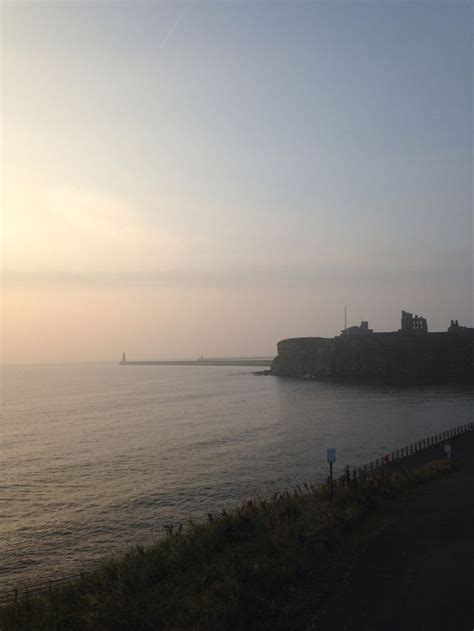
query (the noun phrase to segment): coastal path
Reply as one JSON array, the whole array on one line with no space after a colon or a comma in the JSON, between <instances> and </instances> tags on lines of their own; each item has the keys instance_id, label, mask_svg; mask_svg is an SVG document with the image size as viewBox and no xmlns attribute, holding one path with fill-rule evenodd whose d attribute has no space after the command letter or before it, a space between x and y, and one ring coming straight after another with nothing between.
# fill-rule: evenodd
<instances>
[{"instance_id":1,"label":"coastal path","mask_svg":"<svg viewBox=\"0 0 474 631\"><path fill-rule=\"evenodd\" d=\"M453 473L436 479L418 488L403 506L393 514L389 524L371 540L359 556L337 593L328 600L326 612L315 627L318 631L471 631L474 627L474 430L451 438L452 454L457 466ZM387 466L386 470L408 469L443 457L443 444L438 444Z\"/></svg>"}]
</instances>

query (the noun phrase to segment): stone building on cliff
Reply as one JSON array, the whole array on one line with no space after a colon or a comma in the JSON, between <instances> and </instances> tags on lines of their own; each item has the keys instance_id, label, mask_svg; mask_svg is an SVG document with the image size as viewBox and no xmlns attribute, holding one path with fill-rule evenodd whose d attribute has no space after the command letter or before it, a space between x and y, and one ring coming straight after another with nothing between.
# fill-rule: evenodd
<instances>
[{"instance_id":1,"label":"stone building on cliff","mask_svg":"<svg viewBox=\"0 0 474 631\"><path fill-rule=\"evenodd\" d=\"M373 334L373 330L368 328L368 321L362 321L359 327L358 325L348 327L342 330L341 333L342 336L356 336Z\"/></svg>"},{"instance_id":2,"label":"stone building on cliff","mask_svg":"<svg viewBox=\"0 0 474 631\"><path fill-rule=\"evenodd\" d=\"M450 326L447 331L452 334L464 335L467 336L474 336L474 327L468 327L460 325L459 324L458 320L451 320Z\"/></svg>"},{"instance_id":3,"label":"stone building on cliff","mask_svg":"<svg viewBox=\"0 0 474 631\"><path fill-rule=\"evenodd\" d=\"M428 328L427 321L424 317L416 315L414 316L410 313L402 310L401 321L401 328L399 332L409 334L428 334Z\"/></svg>"}]
</instances>

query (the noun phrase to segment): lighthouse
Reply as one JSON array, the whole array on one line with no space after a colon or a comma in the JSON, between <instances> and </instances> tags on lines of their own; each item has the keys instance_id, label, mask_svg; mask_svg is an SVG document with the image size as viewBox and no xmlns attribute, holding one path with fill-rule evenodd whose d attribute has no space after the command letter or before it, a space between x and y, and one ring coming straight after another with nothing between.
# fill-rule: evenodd
<instances>
[{"instance_id":1,"label":"lighthouse","mask_svg":"<svg viewBox=\"0 0 474 631\"><path fill-rule=\"evenodd\" d=\"M124 351L122 355L122 361L121 359L120 365L126 365L127 361L126 359L126 355Z\"/></svg>"}]
</instances>

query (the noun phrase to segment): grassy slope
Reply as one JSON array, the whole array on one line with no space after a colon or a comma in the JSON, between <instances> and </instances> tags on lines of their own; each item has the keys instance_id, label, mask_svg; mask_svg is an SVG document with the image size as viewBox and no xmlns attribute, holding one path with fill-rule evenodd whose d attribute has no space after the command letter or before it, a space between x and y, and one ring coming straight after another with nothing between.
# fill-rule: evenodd
<instances>
[{"instance_id":1,"label":"grassy slope","mask_svg":"<svg viewBox=\"0 0 474 631\"><path fill-rule=\"evenodd\" d=\"M104 630L117 629L183 631L238 629L306 629L316 617L326 592L330 591L371 532L380 525L387 510L413 487L452 468L449 460L427 464L416 471L376 476L352 488L337 488L334 501L329 500L327 489L309 487L278 495L268 500L256 499L229 513L211 516L206 524L188 526L177 531L169 529L165 540L148 549L135 548L123 557L108 562L95 572L59 591L35 597L25 598L0 611L1 630Z\"/></svg>"}]
</instances>

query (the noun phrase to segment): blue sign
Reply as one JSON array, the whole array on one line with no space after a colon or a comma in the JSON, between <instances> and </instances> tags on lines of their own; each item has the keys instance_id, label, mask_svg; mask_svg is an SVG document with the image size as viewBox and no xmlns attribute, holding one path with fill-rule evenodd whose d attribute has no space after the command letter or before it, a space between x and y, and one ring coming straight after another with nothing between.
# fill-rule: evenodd
<instances>
[{"instance_id":1,"label":"blue sign","mask_svg":"<svg viewBox=\"0 0 474 631\"><path fill-rule=\"evenodd\" d=\"M329 449L327 449L327 461L328 463L332 463L336 461L336 450L333 448Z\"/></svg>"}]
</instances>

